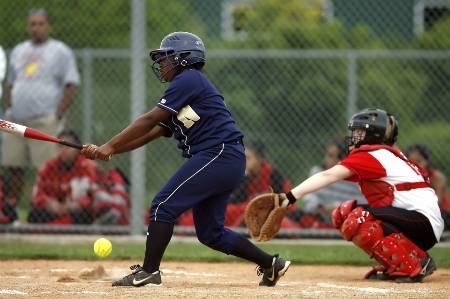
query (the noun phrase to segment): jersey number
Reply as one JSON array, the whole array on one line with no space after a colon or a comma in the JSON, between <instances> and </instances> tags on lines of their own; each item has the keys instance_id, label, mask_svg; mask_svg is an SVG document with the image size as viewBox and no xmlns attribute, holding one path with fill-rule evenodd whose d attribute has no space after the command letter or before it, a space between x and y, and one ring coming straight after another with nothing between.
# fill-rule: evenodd
<instances>
[{"instance_id":1,"label":"jersey number","mask_svg":"<svg viewBox=\"0 0 450 299\"><path fill-rule=\"evenodd\" d=\"M197 122L200 118L199 115L188 105L187 105L180 110L177 116L177 119L182 122L185 127L188 128L192 127L196 121Z\"/></svg>"}]
</instances>

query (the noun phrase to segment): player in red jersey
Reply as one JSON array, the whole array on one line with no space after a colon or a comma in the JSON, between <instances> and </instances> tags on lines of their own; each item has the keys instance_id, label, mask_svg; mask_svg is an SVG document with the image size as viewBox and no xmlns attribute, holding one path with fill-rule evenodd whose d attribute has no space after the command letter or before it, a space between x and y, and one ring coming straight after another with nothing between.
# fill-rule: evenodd
<instances>
[{"instance_id":1,"label":"player in red jersey","mask_svg":"<svg viewBox=\"0 0 450 299\"><path fill-rule=\"evenodd\" d=\"M351 135L346 138L349 155L335 166L310 177L287 193L285 197L291 204L307 194L318 190L340 180L349 180L358 183L362 192L368 201L368 205L357 205L355 200L344 202L333 211L332 216L334 226L339 229L343 237L365 251L370 257L375 259L380 264L365 275L370 279L394 280L398 282L420 282L426 276L431 274L436 268L434 261L426 251L433 247L439 240L445 227L439 208L436 193L431 187L427 178L415 163L407 159L403 153L393 146L398 134L398 126L395 117L379 109L366 109L354 114L348 125Z\"/></svg>"}]
</instances>

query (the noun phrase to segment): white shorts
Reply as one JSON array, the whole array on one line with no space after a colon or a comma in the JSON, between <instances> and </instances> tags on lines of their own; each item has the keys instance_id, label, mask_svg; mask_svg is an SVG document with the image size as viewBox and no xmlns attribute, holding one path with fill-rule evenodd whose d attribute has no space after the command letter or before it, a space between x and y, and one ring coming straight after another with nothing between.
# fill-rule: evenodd
<instances>
[{"instance_id":1,"label":"white shorts","mask_svg":"<svg viewBox=\"0 0 450 299\"><path fill-rule=\"evenodd\" d=\"M23 168L32 166L37 168L49 159L54 158L57 154L57 146L55 143L35 140L32 139L19 137L11 134L2 134L2 165L9 167L23 167ZM20 124L43 132L55 136L63 130L64 126L64 121L57 118L56 115L53 114L18 123ZM6 119L13 122L15 121L7 117Z\"/></svg>"}]
</instances>

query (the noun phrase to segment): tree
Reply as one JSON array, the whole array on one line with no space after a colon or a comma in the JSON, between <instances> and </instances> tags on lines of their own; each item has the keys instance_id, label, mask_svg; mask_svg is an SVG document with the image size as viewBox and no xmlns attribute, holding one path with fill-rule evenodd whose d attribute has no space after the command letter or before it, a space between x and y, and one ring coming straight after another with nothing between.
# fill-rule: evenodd
<instances>
[{"instance_id":1,"label":"tree","mask_svg":"<svg viewBox=\"0 0 450 299\"><path fill-rule=\"evenodd\" d=\"M40 7L47 9L51 18L52 28L52 36L63 41L73 48L128 48L130 41L130 1L124 0L107 1L103 0L88 0L66 1L43 0L39 1L27 0L20 1L0 1L0 18L2 22L0 29L0 39L4 48L11 48L28 37L26 30L26 21L28 11L33 8ZM147 0L147 29L150 47L157 47L162 37L171 32L180 30L187 31L191 30L200 34L204 32L202 23L188 4L194 0L184 1L167 0L163 1L155 1ZM168 15L173 22L167 22Z\"/></svg>"}]
</instances>

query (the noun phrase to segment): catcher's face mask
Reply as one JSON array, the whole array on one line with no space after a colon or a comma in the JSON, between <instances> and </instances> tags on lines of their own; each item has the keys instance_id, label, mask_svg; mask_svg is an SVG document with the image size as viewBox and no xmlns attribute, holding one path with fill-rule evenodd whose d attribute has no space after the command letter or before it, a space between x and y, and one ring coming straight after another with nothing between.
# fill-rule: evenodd
<instances>
[{"instance_id":1,"label":"catcher's face mask","mask_svg":"<svg viewBox=\"0 0 450 299\"><path fill-rule=\"evenodd\" d=\"M356 128L350 131L350 135L345 137L345 142L348 152L352 151L353 149L357 148L362 144L364 140L366 135L366 131L364 129L360 128Z\"/></svg>"}]
</instances>

